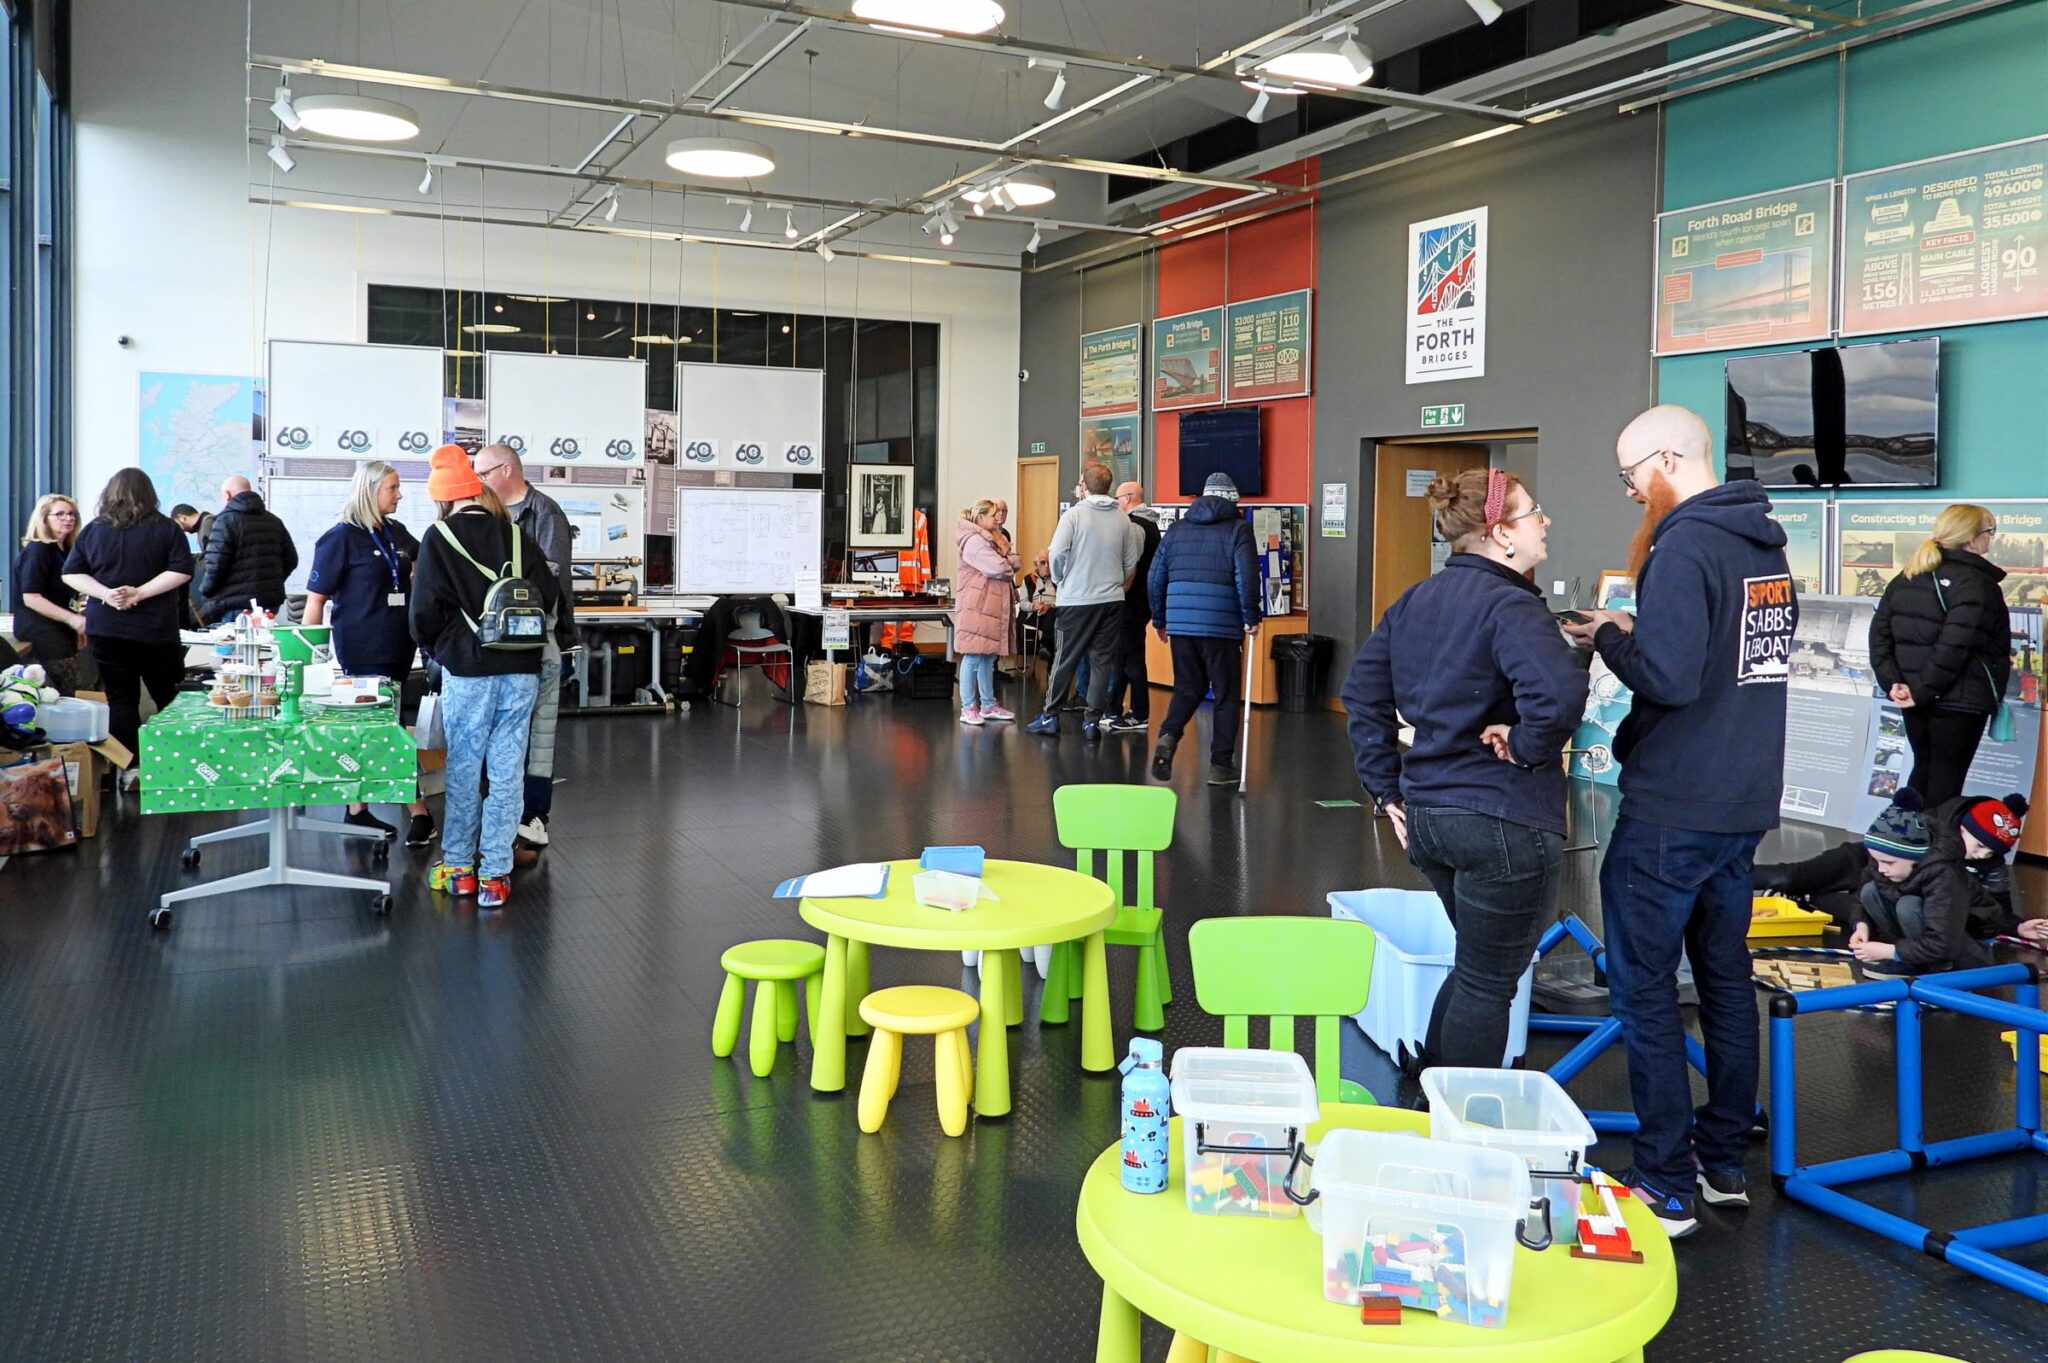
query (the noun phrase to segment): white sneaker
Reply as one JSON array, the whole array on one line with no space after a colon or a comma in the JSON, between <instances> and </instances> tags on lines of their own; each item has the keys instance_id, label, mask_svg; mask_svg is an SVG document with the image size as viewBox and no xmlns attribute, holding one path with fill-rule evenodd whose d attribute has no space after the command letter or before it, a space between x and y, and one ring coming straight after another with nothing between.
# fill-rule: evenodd
<instances>
[{"instance_id":1,"label":"white sneaker","mask_svg":"<svg viewBox=\"0 0 2048 1363\"><path fill-rule=\"evenodd\" d=\"M535 846L546 847L550 841L546 823L537 815L519 825L516 831L518 837Z\"/></svg>"}]
</instances>

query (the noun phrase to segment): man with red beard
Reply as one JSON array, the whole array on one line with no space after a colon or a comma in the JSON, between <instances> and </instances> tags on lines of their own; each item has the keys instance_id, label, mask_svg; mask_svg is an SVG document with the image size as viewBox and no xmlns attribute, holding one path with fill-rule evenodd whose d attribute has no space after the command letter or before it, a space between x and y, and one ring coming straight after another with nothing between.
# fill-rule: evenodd
<instances>
[{"instance_id":1,"label":"man with red beard","mask_svg":"<svg viewBox=\"0 0 2048 1363\"><path fill-rule=\"evenodd\" d=\"M1617 443L1620 481L1645 512L1630 549L1639 613L1595 612L1569 632L1593 647L1634 694L1632 711L1615 737L1622 804L1599 874L1611 1009L1622 1024L1638 1130L1633 1168L1622 1177L1675 1238L1695 1230L1694 1187L1711 1204L1747 1206L1744 1160L1758 1082L1759 1032L1746 936L1750 921L1752 863L1761 836L1779 822L1789 656L1798 610L1783 548L1787 540L1756 481L1720 484L1711 458L1709 429L1698 415L1679 406L1658 406L1632 420ZM1694 1113L1676 986L1681 953L1692 961L1707 1059L1708 1102Z\"/></svg>"}]
</instances>

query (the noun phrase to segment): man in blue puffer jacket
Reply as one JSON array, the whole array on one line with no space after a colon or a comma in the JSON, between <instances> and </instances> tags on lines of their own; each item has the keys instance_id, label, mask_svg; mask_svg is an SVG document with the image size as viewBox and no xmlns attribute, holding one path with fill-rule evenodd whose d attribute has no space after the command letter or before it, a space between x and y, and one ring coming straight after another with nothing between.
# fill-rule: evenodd
<instances>
[{"instance_id":1,"label":"man in blue puffer jacket","mask_svg":"<svg viewBox=\"0 0 2048 1363\"><path fill-rule=\"evenodd\" d=\"M1153 562L1148 585L1154 627L1170 645L1175 685L1151 765L1154 778L1170 780L1172 759L1181 735L1209 690L1215 698L1208 784L1233 786L1239 781L1235 753L1240 721L1238 706L1244 639L1256 630L1262 611L1257 555L1251 530L1238 507L1238 489L1228 476L1218 473L1206 480L1203 494L1163 536Z\"/></svg>"}]
</instances>

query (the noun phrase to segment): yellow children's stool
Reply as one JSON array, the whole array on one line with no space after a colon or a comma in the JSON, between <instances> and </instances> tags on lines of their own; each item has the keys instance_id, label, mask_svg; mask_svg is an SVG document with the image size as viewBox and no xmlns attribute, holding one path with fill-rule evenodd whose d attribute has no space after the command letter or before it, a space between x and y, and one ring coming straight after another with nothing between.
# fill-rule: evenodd
<instances>
[{"instance_id":1,"label":"yellow children's stool","mask_svg":"<svg viewBox=\"0 0 2048 1363\"><path fill-rule=\"evenodd\" d=\"M898 986L868 994L859 1005L859 1014L873 1029L858 1101L858 1125L863 1132L878 1132L900 1081L903 1035L934 1035L937 1105L943 1130L951 1137L965 1132L969 1097L973 1090L972 1054L965 1028L976 1020L979 1010L977 1000L960 990L934 986Z\"/></svg>"},{"instance_id":2,"label":"yellow children's stool","mask_svg":"<svg viewBox=\"0 0 2048 1363\"><path fill-rule=\"evenodd\" d=\"M806 1018L814 1040L825 955L822 945L791 939L765 939L738 944L723 953L720 964L726 975L715 1014L712 1040L714 1056L731 1056L738 1040L746 981L756 982L749 1050L750 1067L756 1076L766 1076L773 1067L778 1044L795 1040L797 1021L797 982L803 982Z\"/></svg>"}]
</instances>

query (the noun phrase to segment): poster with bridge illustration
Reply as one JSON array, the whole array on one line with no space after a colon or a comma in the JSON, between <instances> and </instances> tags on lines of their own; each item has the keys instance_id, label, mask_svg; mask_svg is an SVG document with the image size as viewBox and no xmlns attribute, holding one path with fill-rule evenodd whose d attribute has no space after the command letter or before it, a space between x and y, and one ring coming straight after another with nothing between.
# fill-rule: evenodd
<instances>
[{"instance_id":1,"label":"poster with bridge illustration","mask_svg":"<svg viewBox=\"0 0 2048 1363\"><path fill-rule=\"evenodd\" d=\"M1835 205L1833 181L1824 181L1667 212L1657 217L1657 270L1652 352L1661 356L1828 339L1832 314Z\"/></svg>"},{"instance_id":2,"label":"poster with bridge illustration","mask_svg":"<svg viewBox=\"0 0 2048 1363\"><path fill-rule=\"evenodd\" d=\"M1878 598L1915 550L1930 535L1936 516L1954 499L1934 497L1875 500L1841 500L1836 507L1839 590L1845 595ZM1993 513L1999 528L1985 556L2008 574L2001 584L2009 607L2048 605L2048 500L1987 499L1979 502Z\"/></svg>"},{"instance_id":3,"label":"poster with bridge illustration","mask_svg":"<svg viewBox=\"0 0 2048 1363\"><path fill-rule=\"evenodd\" d=\"M1484 206L1409 225L1407 257L1406 382L1411 384L1477 377L1485 375L1488 209Z\"/></svg>"}]
</instances>

